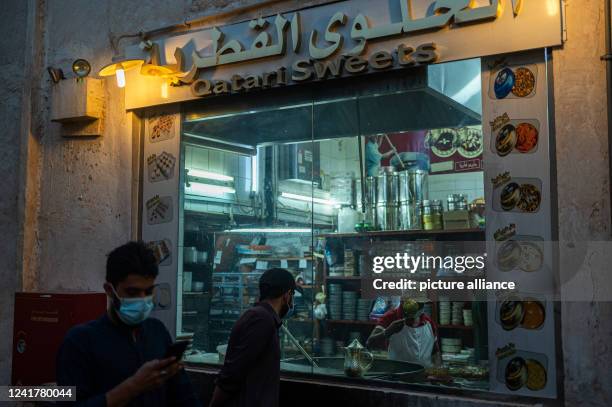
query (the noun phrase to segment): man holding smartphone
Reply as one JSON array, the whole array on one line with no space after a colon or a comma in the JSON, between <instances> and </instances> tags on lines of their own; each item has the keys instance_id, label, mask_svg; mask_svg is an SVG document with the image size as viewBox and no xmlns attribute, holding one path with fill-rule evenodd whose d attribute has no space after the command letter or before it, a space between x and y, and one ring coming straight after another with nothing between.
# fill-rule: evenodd
<instances>
[{"instance_id":1,"label":"man holding smartphone","mask_svg":"<svg viewBox=\"0 0 612 407\"><path fill-rule=\"evenodd\" d=\"M141 406L201 406L180 361L180 354L168 357L172 342L170 334L160 320L148 317L153 308L153 294L159 269L153 253L143 242L130 242L114 250L108 255L104 288L109 300L109 306L106 314L97 320L72 328L66 336L57 356L57 383L61 386L76 386L76 406L106 407Z\"/></svg>"},{"instance_id":2,"label":"man holding smartphone","mask_svg":"<svg viewBox=\"0 0 612 407\"><path fill-rule=\"evenodd\" d=\"M295 290L301 291L290 272L284 269L274 268L263 273L259 280L260 302L243 314L233 327L230 336L224 365L218 377L210 407L279 407L280 367L280 348L278 330L282 324L281 319L289 315L293 310L294 305L293 298Z\"/></svg>"}]
</instances>

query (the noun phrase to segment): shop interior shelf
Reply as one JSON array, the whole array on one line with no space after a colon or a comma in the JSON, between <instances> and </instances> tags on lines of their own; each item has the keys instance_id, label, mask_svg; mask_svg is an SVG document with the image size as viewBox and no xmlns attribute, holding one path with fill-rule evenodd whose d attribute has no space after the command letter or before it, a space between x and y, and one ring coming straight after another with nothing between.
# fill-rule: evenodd
<instances>
[{"instance_id":1,"label":"shop interior shelf","mask_svg":"<svg viewBox=\"0 0 612 407\"><path fill-rule=\"evenodd\" d=\"M473 326L457 325L438 325L438 328L443 329L452 329L461 330L472 331L474 327Z\"/></svg>"},{"instance_id":2,"label":"shop interior shelf","mask_svg":"<svg viewBox=\"0 0 612 407\"><path fill-rule=\"evenodd\" d=\"M354 232L344 233L330 233L318 234L317 237L342 237L351 238L368 237L391 236L438 236L451 235L474 234L480 234L484 235L485 230L480 228L472 228L468 229L438 230L407 230L385 231Z\"/></svg>"},{"instance_id":3,"label":"shop interior shelf","mask_svg":"<svg viewBox=\"0 0 612 407\"><path fill-rule=\"evenodd\" d=\"M366 321L356 320L337 320L327 319L326 322L334 324L342 324L363 325L376 325L377 321L370 320Z\"/></svg>"},{"instance_id":4,"label":"shop interior shelf","mask_svg":"<svg viewBox=\"0 0 612 407\"><path fill-rule=\"evenodd\" d=\"M328 280L361 280L362 277L360 276L326 276L325 279Z\"/></svg>"}]
</instances>

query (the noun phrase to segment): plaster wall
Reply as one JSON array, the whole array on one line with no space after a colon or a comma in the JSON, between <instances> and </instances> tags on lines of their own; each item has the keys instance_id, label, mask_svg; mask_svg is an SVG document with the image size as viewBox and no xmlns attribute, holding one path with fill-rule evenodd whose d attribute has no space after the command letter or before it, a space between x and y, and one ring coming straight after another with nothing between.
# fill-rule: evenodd
<instances>
[{"instance_id":1,"label":"plaster wall","mask_svg":"<svg viewBox=\"0 0 612 407\"><path fill-rule=\"evenodd\" d=\"M564 297L573 297L578 292L593 301L563 302L561 312L563 357L565 374L564 383L566 405L612 406L612 376L609 369L612 364L612 303L602 301L612 286L610 276L611 252L603 249L603 245L592 245L577 256L576 247L585 247L585 241L610 241L610 188L607 135L605 63L599 60L605 53L604 0L567 0L566 5L567 27L567 41L562 49L553 52L558 192L560 255L561 275L568 279L573 276L563 291Z\"/></svg>"}]
</instances>

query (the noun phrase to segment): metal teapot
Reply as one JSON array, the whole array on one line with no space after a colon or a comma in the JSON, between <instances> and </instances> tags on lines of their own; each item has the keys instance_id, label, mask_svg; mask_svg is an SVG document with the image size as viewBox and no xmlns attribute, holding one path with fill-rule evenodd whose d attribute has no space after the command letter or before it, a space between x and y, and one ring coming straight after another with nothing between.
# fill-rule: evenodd
<instances>
[{"instance_id":1,"label":"metal teapot","mask_svg":"<svg viewBox=\"0 0 612 407\"><path fill-rule=\"evenodd\" d=\"M347 376L352 377L361 377L371 366L374 360L374 356L362 346L358 339L355 339L350 345L344 348L345 350L344 371ZM364 365L364 356L369 357L369 362Z\"/></svg>"}]
</instances>

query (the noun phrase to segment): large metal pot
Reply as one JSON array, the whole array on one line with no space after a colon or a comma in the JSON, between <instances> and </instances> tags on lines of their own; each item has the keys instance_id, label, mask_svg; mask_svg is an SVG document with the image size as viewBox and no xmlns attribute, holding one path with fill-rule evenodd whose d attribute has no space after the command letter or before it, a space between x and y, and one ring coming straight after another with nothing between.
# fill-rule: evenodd
<instances>
[{"instance_id":1,"label":"large metal pot","mask_svg":"<svg viewBox=\"0 0 612 407\"><path fill-rule=\"evenodd\" d=\"M376 209L377 225L382 230L398 230L400 225L399 209L399 205L396 203L384 203L377 203Z\"/></svg>"},{"instance_id":2,"label":"large metal pot","mask_svg":"<svg viewBox=\"0 0 612 407\"><path fill-rule=\"evenodd\" d=\"M406 171L399 172L399 200L412 202L426 200L429 194L428 187L428 172L421 170L410 170Z\"/></svg>"},{"instance_id":3,"label":"large metal pot","mask_svg":"<svg viewBox=\"0 0 612 407\"><path fill-rule=\"evenodd\" d=\"M420 201L413 202L409 201L400 201L399 212L400 228L403 230L418 230L422 229L421 205Z\"/></svg>"},{"instance_id":4,"label":"large metal pot","mask_svg":"<svg viewBox=\"0 0 612 407\"><path fill-rule=\"evenodd\" d=\"M384 203L392 203L396 205L399 201L399 176L393 167L383 167L380 174L377 178L377 187L378 191L377 196L377 205Z\"/></svg>"}]
</instances>

